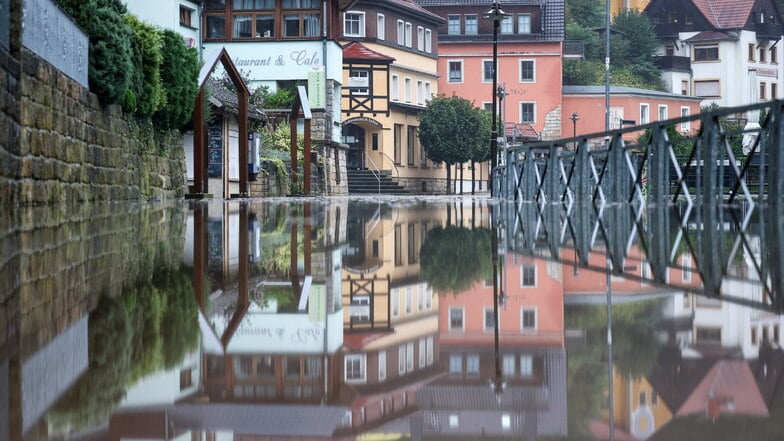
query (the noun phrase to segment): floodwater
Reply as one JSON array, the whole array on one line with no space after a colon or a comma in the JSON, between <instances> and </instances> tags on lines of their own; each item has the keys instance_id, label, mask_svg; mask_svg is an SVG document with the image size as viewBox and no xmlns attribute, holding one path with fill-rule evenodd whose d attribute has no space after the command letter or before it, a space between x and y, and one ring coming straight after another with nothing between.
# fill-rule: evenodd
<instances>
[{"instance_id":1,"label":"floodwater","mask_svg":"<svg viewBox=\"0 0 784 441\"><path fill-rule=\"evenodd\" d=\"M510 206L479 197L393 199L384 197L154 203L19 208L0 214L0 440L326 440L467 439L578 440L784 440L784 355L780 345L782 329L779 229L761 207L741 206L703 210L698 207L573 207L530 205Z\"/></svg>"}]
</instances>

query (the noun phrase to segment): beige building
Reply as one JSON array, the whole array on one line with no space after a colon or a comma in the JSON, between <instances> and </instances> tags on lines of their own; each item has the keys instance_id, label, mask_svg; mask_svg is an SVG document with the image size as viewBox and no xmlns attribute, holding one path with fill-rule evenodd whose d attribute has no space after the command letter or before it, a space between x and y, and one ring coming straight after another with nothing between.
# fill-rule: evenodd
<instances>
[{"instance_id":1,"label":"beige building","mask_svg":"<svg viewBox=\"0 0 784 441\"><path fill-rule=\"evenodd\" d=\"M615 16L620 12L625 9L636 9L642 11L648 4L650 0L610 0L610 10L611 16Z\"/></svg>"}]
</instances>

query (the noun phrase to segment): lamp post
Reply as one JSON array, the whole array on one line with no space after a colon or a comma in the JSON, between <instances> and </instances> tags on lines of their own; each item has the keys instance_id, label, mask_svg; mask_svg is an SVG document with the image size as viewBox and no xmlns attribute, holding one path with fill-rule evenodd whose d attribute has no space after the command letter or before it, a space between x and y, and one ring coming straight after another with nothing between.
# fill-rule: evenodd
<instances>
[{"instance_id":1,"label":"lamp post","mask_svg":"<svg viewBox=\"0 0 784 441\"><path fill-rule=\"evenodd\" d=\"M501 22L506 15L501 8L499 2L495 1L490 10L483 14L483 18L493 20L493 51L492 64L493 68L492 95L492 122L491 133L490 156L491 161L490 174L490 189L492 195L494 189L493 182L493 171L495 170L497 162L497 139L498 135L497 122L497 48L498 32Z\"/></svg>"},{"instance_id":2,"label":"lamp post","mask_svg":"<svg viewBox=\"0 0 784 441\"><path fill-rule=\"evenodd\" d=\"M576 126L577 122L579 119L577 112L573 112L570 118L573 124L573 138L576 138ZM575 148L574 149L576 152L576 146L577 141L575 139L574 144Z\"/></svg>"}]
</instances>

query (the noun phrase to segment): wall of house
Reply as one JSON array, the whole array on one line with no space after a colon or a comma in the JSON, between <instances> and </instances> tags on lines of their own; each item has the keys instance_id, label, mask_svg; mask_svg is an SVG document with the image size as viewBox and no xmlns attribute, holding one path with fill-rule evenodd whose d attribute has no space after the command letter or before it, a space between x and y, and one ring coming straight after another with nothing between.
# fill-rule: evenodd
<instances>
[{"instance_id":1,"label":"wall of house","mask_svg":"<svg viewBox=\"0 0 784 441\"><path fill-rule=\"evenodd\" d=\"M159 133L151 127L139 126L133 117L124 114L118 106L104 107L95 95L31 52L24 49L19 52L20 61L14 60L6 54L1 55L4 102L3 140L9 140L8 144L0 146L0 157L3 165L0 171L0 204L11 205L93 200L160 199L183 196L184 192L184 154L179 133Z\"/></svg>"},{"instance_id":2,"label":"wall of house","mask_svg":"<svg viewBox=\"0 0 784 441\"><path fill-rule=\"evenodd\" d=\"M561 42L534 43L526 42L500 44L498 48L498 85L504 85L508 96L499 104L502 117L505 122L522 123L521 103L534 103L534 120L531 124L543 139L556 139L560 137L560 115L562 76ZM492 47L491 43L477 44L464 44L450 43L439 46L438 71L442 73L439 79L439 90L448 96L453 93L474 102L477 107L491 107L493 94L491 78L485 82L483 71L483 61L492 62ZM463 79L459 82L449 82L449 61L463 61ZM522 60L534 60L534 81L521 81L520 66Z\"/></svg>"}]
</instances>

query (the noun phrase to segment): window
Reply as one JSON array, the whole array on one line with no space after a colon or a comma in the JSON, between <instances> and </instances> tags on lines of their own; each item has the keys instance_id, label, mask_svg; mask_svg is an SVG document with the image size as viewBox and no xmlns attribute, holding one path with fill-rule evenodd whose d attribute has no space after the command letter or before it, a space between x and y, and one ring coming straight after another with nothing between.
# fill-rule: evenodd
<instances>
[{"instance_id":1,"label":"window","mask_svg":"<svg viewBox=\"0 0 784 441\"><path fill-rule=\"evenodd\" d=\"M463 365L462 360L462 356L458 355L450 355L449 362L449 369L450 377L462 377L462 369Z\"/></svg>"},{"instance_id":2,"label":"window","mask_svg":"<svg viewBox=\"0 0 784 441\"><path fill-rule=\"evenodd\" d=\"M463 328L463 308L449 308L449 330L457 329L462 330Z\"/></svg>"},{"instance_id":3,"label":"window","mask_svg":"<svg viewBox=\"0 0 784 441\"><path fill-rule=\"evenodd\" d=\"M405 26L405 46L409 48L413 47L412 46L412 24L406 21Z\"/></svg>"},{"instance_id":4,"label":"window","mask_svg":"<svg viewBox=\"0 0 784 441\"><path fill-rule=\"evenodd\" d=\"M459 35L461 32L461 17L458 15L448 15L447 20L447 31L448 35Z\"/></svg>"},{"instance_id":5,"label":"window","mask_svg":"<svg viewBox=\"0 0 784 441\"><path fill-rule=\"evenodd\" d=\"M685 23L688 24L693 24L694 20L694 17L693 12L689 11L686 11L685 16Z\"/></svg>"},{"instance_id":6,"label":"window","mask_svg":"<svg viewBox=\"0 0 784 441\"><path fill-rule=\"evenodd\" d=\"M535 60L520 60L520 83L528 83L535 82Z\"/></svg>"},{"instance_id":7,"label":"window","mask_svg":"<svg viewBox=\"0 0 784 441\"><path fill-rule=\"evenodd\" d=\"M694 82L694 94L699 97L720 97L720 85L719 80L698 80Z\"/></svg>"},{"instance_id":8,"label":"window","mask_svg":"<svg viewBox=\"0 0 784 441\"><path fill-rule=\"evenodd\" d=\"M502 359L502 373L505 378L511 378L515 376L515 355L504 355Z\"/></svg>"},{"instance_id":9,"label":"window","mask_svg":"<svg viewBox=\"0 0 784 441\"><path fill-rule=\"evenodd\" d=\"M668 106L666 105L659 105L658 108L658 120L660 121L664 121L668 119Z\"/></svg>"},{"instance_id":10,"label":"window","mask_svg":"<svg viewBox=\"0 0 784 441\"><path fill-rule=\"evenodd\" d=\"M412 313L413 295L412 288L407 286L406 291L406 305L405 310L407 315Z\"/></svg>"},{"instance_id":11,"label":"window","mask_svg":"<svg viewBox=\"0 0 784 441\"><path fill-rule=\"evenodd\" d=\"M687 96L689 95L689 84L688 80L682 80L681 83L681 94Z\"/></svg>"},{"instance_id":12,"label":"window","mask_svg":"<svg viewBox=\"0 0 784 441\"><path fill-rule=\"evenodd\" d=\"M646 392L644 391L640 391L638 395L638 400L639 406L644 406L647 404L646 399Z\"/></svg>"},{"instance_id":13,"label":"window","mask_svg":"<svg viewBox=\"0 0 784 441\"><path fill-rule=\"evenodd\" d=\"M369 70L351 70L349 73L349 77L348 84L351 95L368 95L369 91Z\"/></svg>"},{"instance_id":14,"label":"window","mask_svg":"<svg viewBox=\"0 0 784 441\"><path fill-rule=\"evenodd\" d=\"M483 83L489 83L493 81L493 60L482 60L483 72Z\"/></svg>"},{"instance_id":15,"label":"window","mask_svg":"<svg viewBox=\"0 0 784 441\"><path fill-rule=\"evenodd\" d=\"M675 50L674 46L670 45L667 45L665 48L665 55L668 56L674 56L675 54Z\"/></svg>"},{"instance_id":16,"label":"window","mask_svg":"<svg viewBox=\"0 0 784 441\"><path fill-rule=\"evenodd\" d=\"M402 248L402 235L401 230L402 226L399 224L394 225L394 265L397 267L403 265ZM402 131L401 134L402 137Z\"/></svg>"},{"instance_id":17,"label":"window","mask_svg":"<svg viewBox=\"0 0 784 441\"><path fill-rule=\"evenodd\" d=\"M418 311L424 311L424 289L421 283L418 287ZM413 243L414 242L413 237L413 231L414 223L409 224L409 230L410 236L409 241L411 248L414 248Z\"/></svg>"},{"instance_id":18,"label":"window","mask_svg":"<svg viewBox=\"0 0 784 441\"><path fill-rule=\"evenodd\" d=\"M416 132L417 126L408 125L407 128L407 163L409 166L413 166L415 161L414 155L416 144L415 146L417 137ZM409 250L410 256L414 256L417 254L414 249L413 242L413 233L410 238L409 237L411 249ZM413 223L409 225L413 228ZM410 263L416 263L415 261Z\"/></svg>"},{"instance_id":19,"label":"window","mask_svg":"<svg viewBox=\"0 0 784 441\"><path fill-rule=\"evenodd\" d=\"M770 99L773 100L777 99L778 94L777 93L777 83L771 83L770 86L771 86L770 95Z\"/></svg>"},{"instance_id":20,"label":"window","mask_svg":"<svg viewBox=\"0 0 784 441\"><path fill-rule=\"evenodd\" d=\"M668 11L667 14L667 22L670 23L677 23L678 21L678 13L675 11Z\"/></svg>"},{"instance_id":21,"label":"window","mask_svg":"<svg viewBox=\"0 0 784 441\"><path fill-rule=\"evenodd\" d=\"M507 431L511 429L511 416L510 414L504 413L502 416L501 421L501 425L503 430Z\"/></svg>"},{"instance_id":22,"label":"window","mask_svg":"<svg viewBox=\"0 0 784 441\"><path fill-rule=\"evenodd\" d=\"M778 64L777 47L778 46L773 46L770 50L770 62L773 64Z\"/></svg>"},{"instance_id":23,"label":"window","mask_svg":"<svg viewBox=\"0 0 784 441\"><path fill-rule=\"evenodd\" d=\"M398 355L399 374L401 375L405 374L406 366L406 346L407 345L403 344L399 346Z\"/></svg>"},{"instance_id":24,"label":"window","mask_svg":"<svg viewBox=\"0 0 784 441\"><path fill-rule=\"evenodd\" d=\"M206 39L226 39L226 19L225 15L206 15L205 19L206 23Z\"/></svg>"},{"instance_id":25,"label":"window","mask_svg":"<svg viewBox=\"0 0 784 441\"><path fill-rule=\"evenodd\" d=\"M537 284L536 276L537 276L536 266L532 264L530 265L522 265L520 268L520 287L535 287Z\"/></svg>"},{"instance_id":26,"label":"window","mask_svg":"<svg viewBox=\"0 0 784 441\"><path fill-rule=\"evenodd\" d=\"M399 77L396 73L391 76L391 86L390 84L391 92L391 98L394 102L399 100Z\"/></svg>"},{"instance_id":27,"label":"window","mask_svg":"<svg viewBox=\"0 0 784 441\"><path fill-rule=\"evenodd\" d=\"M758 335L756 326L753 326L751 329L751 344L755 346L758 345Z\"/></svg>"},{"instance_id":28,"label":"window","mask_svg":"<svg viewBox=\"0 0 784 441\"><path fill-rule=\"evenodd\" d=\"M411 84L411 79L407 77L404 80L404 98L406 103L410 103L412 98L411 97L412 93Z\"/></svg>"},{"instance_id":29,"label":"window","mask_svg":"<svg viewBox=\"0 0 784 441\"><path fill-rule=\"evenodd\" d=\"M413 371L414 365L414 342L410 342L406 344L406 367L408 372L409 372Z\"/></svg>"},{"instance_id":30,"label":"window","mask_svg":"<svg viewBox=\"0 0 784 441\"><path fill-rule=\"evenodd\" d=\"M721 344L721 328L716 328L696 327L696 339L698 343L713 344Z\"/></svg>"},{"instance_id":31,"label":"window","mask_svg":"<svg viewBox=\"0 0 784 441\"><path fill-rule=\"evenodd\" d=\"M773 328L773 340L775 343L779 343L780 337L779 325L777 323Z\"/></svg>"},{"instance_id":32,"label":"window","mask_svg":"<svg viewBox=\"0 0 784 441\"><path fill-rule=\"evenodd\" d=\"M394 124L394 161L396 165L401 164L401 154L402 142L403 124Z\"/></svg>"},{"instance_id":33,"label":"window","mask_svg":"<svg viewBox=\"0 0 784 441\"><path fill-rule=\"evenodd\" d=\"M719 61L719 49L717 44L712 45L699 45L694 47L694 60L692 60L696 62L705 61Z\"/></svg>"},{"instance_id":34,"label":"window","mask_svg":"<svg viewBox=\"0 0 784 441\"><path fill-rule=\"evenodd\" d=\"M755 61L755 44L753 43L749 43L748 46L748 61Z\"/></svg>"},{"instance_id":35,"label":"window","mask_svg":"<svg viewBox=\"0 0 784 441\"><path fill-rule=\"evenodd\" d=\"M397 23L397 44L401 46L405 44L405 24L402 20L398 20Z\"/></svg>"},{"instance_id":36,"label":"window","mask_svg":"<svg viewBox=\"0 0 784 441\"><path fill-rule=\"evenodd\" d=\"M645 103L641 103L643 104L640 104L640 124L645 124L650 122L649 107L649 105Z\"/></svg>"},{"instance_id":37,"label":"window","mask_svg":"<svg viewBox=\"0 0 784 441\"><path fill-rule=\"evenodd\" d=\"M466 373L468 377L475 378L479 376L480 370L480 359L478 355L470 355L466 357Z\"/></svg>"},{"instance_id":38,"label":"window","mask_svg":"<svg viewBox=\"0 0 784 441\"><path fill-rule=\"evenodd\" d=\"M759 62L764 63L766 62L766 53L767 49L765 45L761 45L759 48Z\"/></svg>"},{"instance_id":39,"label":"window","mask_svg":"<svg viewBox=\"0 0 784 441\"><path fill-rule=\"evenodd\" d=\"M451 414L448 421L450 429L451 428L457 428L459 425L459 420L458 416L459 415Z\"/></svg>"},{"instance_id":40,"label":"window","mask_svg":"<svg viewBox=\"0 0 784 441\"><path fill-rule=\"evenodd\" d=\"M523 331L532 331L537 329L537 325L536 308L521 308L521 327Z\"/></svg>"},{"instance_id":41,"label":"window","mask_svg":"<svg viewBox=\"0 0 784 441\"><path fill-rule=\"evenodd\" d=\"M392 317L398 317L400 312L400 307L399 288L393 288L391 294L391 301L390 299L392 310Z\"/></svg>"},{"instance_id":42,"label":"window","mask_svg":"<svg viewBox=\"0 0 784 441\"><path fill-rule=\"evenodd\" d=\"M294 38L299 37L316 37L320 35L320 14L309 14L300 13L296 14L283 14L283 21L284 37Z\"/></svg>"},{"instance_id":43,"label":"window","mask_svg":"<svg viewBox=\"0 0 784 441\"><path fill-rule=\"evenodd\" d=\"M419 362L419 367L421 368L425 366L426 364L426 343L424 338L423 338L419 340L418 354Z\"/></svg>"},{"instance_id":44,"label":"window","mask_svg":"<svg viewBox=\"0 0 784 441\"><path fill-rule=\"evenodd\" d=\"M495 313L493 307L484 307L484 328L487 332L487 330L493 330L495 327Z\"/></svg>"},{"instance_id":45,"label":"window","mask_svg":"<svg viewBox=\"0 0 784 441\"><path fill-rule=\"evenodd\" d=\"M181 26L192 27L192 18L193 10L180 4L179 11L179 18Z\"/></svg>"},{"instance_id":46,"label":"window","mask_svg":"<svg viewBox=\"0 0 784 441\"><path fill-rule=\"evenodd\" d=\"M499 29L501 34L514 34L514 21L512 15L507 15L501 20Z\"/></svg>"},{"instance_id":47,"label":"window","mask_svg":"<svg viewBox=\"0 0 784 441\"><path fill-rule=\"evenodd\" d=\"M682 263L682 282L692 282L692 257L690 254L686 254L681 257Z\"/></svg>"},{"instance_id":48,"label":"window","mask_svg":"<svg viewBox=\"0 0 784 441\"><path fill-rule=\"evenodd\" d=\"M187 368L180 371L180 391L188 388L192 386L192 373L190 368Z\"/></svg>"},{"instance_id":49,"label":"window","mask_svg":"<svg viewBox=\"0 0 784 441\"><path fill-rule=\"evenodd\" d=\"M522 102L520 104L521 108L520 113L520 123L531 124L535 123L535 104L531 102Z\"/></svg>"},{"instance_id":50,"label":"window","mask_svg":"<svg viewBox=\"0 0 784 441\"><path fill-rule=\"evenodd\" d=\"M424 104L425 100L425 93L424 82L418 79L417 84L417 104L422 105Z\"/></svg>"},{"instance_id":51,"label":"window","mask_svg":"<svg viewBox=\"0 0 784 441\"><path fill-rule=\"evenodd\" d=\"M521 377L528 378L533 376L533 356L525 354L520 356L520 373Z\"/></svg>"},{"instance_id":52,"label":"window","mask_svg":"<svg viewBox=\"0 0 784 441\"><path fill-rule=\"evenodd\" d=\"M348 382L365 382L366 380L365 376L366 358L366 354L347 354L344 361L345 367L345 380Z\"/></svg>"},{"instance_id":53,"label":"window","mask_svg":"<svg viewBox=\"0 0 784 441\"><path fill-rule=\"evenodd\" d=\"M765 100L766 98L766 83L764 82L760 82L759 87L759 99L761 100Z\"/></svg>"},{"instance_id":54,"label":"window","mask_svg":"<svg viewBox=\"0 0 784 441\"><path fill-rule=\"evenodd\" d=\"M355 12L351 11L344 14L344 36L351 37L364 37L365 27L365 12Z\"/></svg>"},{"instance_id":55,"label":"window","mask_svg":"<svg viewBox=\"0 0 784 441\"><path fill-rule=\"evenodd\" d=\"M683 307L687 309L690 309L691 307L691 295L687 293L684 293L683 296Z\"/></svg>"},{"instance_id":56,"label":"window","mask_svg":"<svg viewBox=\"0 0 784 441\"><path fill-rule=\"evenodd\" d=\"M434 344L433 337L429 336L426 341L427 365L432 365L433 361L434 353Z\"/></svg>"},{"instance_id":57,"label":"window","mask_svg":"<svg viewBox=\"0 0 784 441\"><path fill-rule=\"evenodd\" d=\"M376 31L377 37L380 41L385 39L385 16L382 14L377 14L377 24Z\"/></svg>"},{"instance_id":58,"label":"window","mask_svg":"<svg viewBox=\"0 0 784 441\"><path fill-rule=\"evenodd\" d=\"M448 61L448 83L463 83L463 61Z\"/></svg>"},{"instance_id":59,"label":"window","mask_svg":"<svg viewBox=\"0 0 784 441\"><path fill-rule=\"evenodd\" d=\"M378 378L381 382L386 379L386 350L381 350L378 354L378 368L379 366L378 374Z\"/></svg>"},{"instance_id":60,"label":"window","mask_svg":"<svg viewBox=\"0 0 784 441\"><path fill-rule=\"evenodd\" d=\"M470 35L474 35L478 34L478 15L465 15L465 34Z\"/></svg>"},{"instance_id":61,"label":"window","mask_svg":"<svg viewBox=\"0 0 784 441\"><path fill-rule=\"evenodd\" d=\"M432 96L431 87L431 83L426 81L425 84L425 101L429 101ZM422 157L424 161L424 154Z\"/></svg>"},{"instance_id":62,"label":"window","mask_svg":"<svg viewBox=\"0 0 784 441\"><path fill-rule=\"evenodd\" d=\"M429 29L425 29L425 52L427 53L431 53L432 51L432 31Z\"/></svg>"},{"instance_id":63,"label":"window","mask_svg":"<svg viewBox=\"0 0 784 441\"><path fill-rule=\"evenodd\" d=\"M425 45L425 41L424 28L420 26L418 26L417 31L417 50L422 51L424 51Z\"/></svg>"},{"instance_id":64,"label":"window","mask_svg":"<svg viewBox=\"0 0 784 441\"><path fill-rule=\"evenodd\" d=\"M518 14L518 34L531 34L531 14Z\"/></svg>"}]
</instances>

